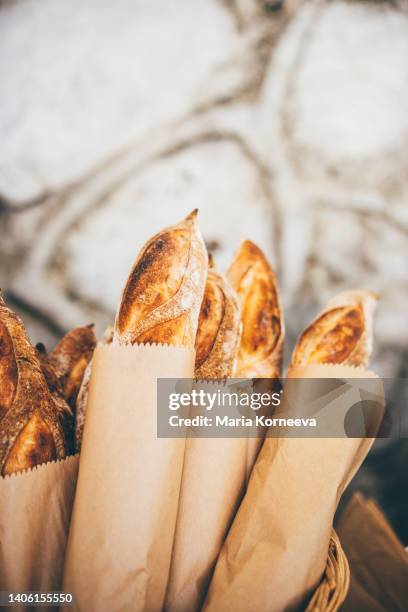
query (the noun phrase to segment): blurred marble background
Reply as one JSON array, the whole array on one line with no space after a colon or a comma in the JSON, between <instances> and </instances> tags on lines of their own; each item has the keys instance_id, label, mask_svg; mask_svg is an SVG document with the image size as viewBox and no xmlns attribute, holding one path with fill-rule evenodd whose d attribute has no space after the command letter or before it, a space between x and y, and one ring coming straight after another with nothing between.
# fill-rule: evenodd
<instances>
[{"instance_id":1,"label":"blurred marble background","mask_svg":"<svg viewBox=\"0 0 408 612\"><path fill-rule=\"evenodd\" d=\"M0 284L9 303L23 315L33 340L51 345L67 328L94 321L99 332L111 321L124 279L136 254L147 237L199 206L203 237L223 270L241 240L248 237L260 244L269 255L279 275L288 327L287 355L297 335L329 297L345 288L368 287L382 294L377 318L375 368L385 376L407 376L408 332L408 3L404 2L267 0L117 0L62 1L2 0L0 12ZM408 448L404 441L382 441L353 485L376 496L408 545L408 475Z\"/></svg>"}]
</instances>

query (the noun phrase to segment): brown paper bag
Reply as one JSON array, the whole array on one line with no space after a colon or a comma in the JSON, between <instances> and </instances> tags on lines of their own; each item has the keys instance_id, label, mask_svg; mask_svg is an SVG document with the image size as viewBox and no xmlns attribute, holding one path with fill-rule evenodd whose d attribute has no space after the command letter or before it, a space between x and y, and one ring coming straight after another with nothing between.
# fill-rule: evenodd
<instances>
[{"instance_id":1,"label":"brown paper bag","mask_svg":"<svg viewBox=\"0 0 408 612\"><path fill-rule=\"evenodd\" d=\"M361 464L374 439L348 438L277 438L267 437L264 443L251 476L247 491L219 557L204 607L206 611L279 611L296 608L304 603L319 581L325 567L334 514L341 494ZM314 366L293 372L293 378L340 378L367 377L368 373L352 368L321 366Z\"/></svg>"},{"instance_id":2,"label":"brown paper bag","mask_svg":"<svg viewBox=\"0 0 408 612\"><path fill-rule=\"evenodd\" d=\"M201 607L216 560L243 493L246 479L247 455L247 439L239 438L222 439L200 438L189 438L187 442L179 510L173 555L165 609L176 612L197 610Z\"/></svg>"},{"instance_id":3,"label":"brown paper bag","mask_svg":"<svg viewBox=\"0 0 408 612\"><path fill-rule=\"evenodd\" d=\"M194 368L194 350L185 348L153 345L122 347L114 344L97 348L94 355L76 496L69 538L64 584L65 590L74 593L77 609L88 612L104 610L140 610L153 611L162 609L168 576L175 525L185 444L185 438L157 438L157 378L192 378Z\"/></svg>"},{"instance_id":4,"label":"brown paper bag","mask_svg":"<svg viewBox=\"0 0 408 612\"><path fill-rule=\"evenodd\" d=\"M187 439L182 478L182 484L169 582L166 597L166 610L177 612L192 612L201 608L216 561L246 487L247 481L256 457L256 450L262 442L261 433L253 431L253 437L227 438L216 438L196 437ZM207 391L218 389L217 383L201 382L200 387ZM252 381L244 382L240 389L250 393L252 387ZM232 409L230 416L240 417L239 409Z\"/></svg>"},{"instance_id":5,"label":"brown paper bag","mask_svg":"<svg viewBox=\"0 0 408 612\"><path fill-rule=\"evenodd\" d=\"M361 494L355 494L349 502L343 512L336 528L349 563L351 574L351 583L348 595L340 610L345 611L362 610L366 611L387 610L403 611L407 609L408 601L408 553L392 529L386 518L373 500L365 500Z\"/></svg>"},{"instance_id":6,"label":"brown paper bag","mask_svg":"<svg viewBox=\"0 0 408 612\"><path fill-rule=\"evenodd\" d=\"M351 575L349 590L346 600L339 609L343 612L347 610L350 612L390 612L389 608L384 608L380 603L375 600L373 596L362 587L358 581L356 581ZM351 601L351 607L349 606Z\"/></svg>"},{"instance_id":7,"label":"brown paper bag","mask_svg":"<svg viewBox=\"0 0 408 612\"><path fill-rule=\"evenodd\" d=\"M61 461L41 465L29 471L12 475L0 479L0 591L15 592L38 591L54 591L61 590L66 544L78 467L78 456L73 456ZM14 606L13 610L19 609Z\"/></svg>"}]
</instances>

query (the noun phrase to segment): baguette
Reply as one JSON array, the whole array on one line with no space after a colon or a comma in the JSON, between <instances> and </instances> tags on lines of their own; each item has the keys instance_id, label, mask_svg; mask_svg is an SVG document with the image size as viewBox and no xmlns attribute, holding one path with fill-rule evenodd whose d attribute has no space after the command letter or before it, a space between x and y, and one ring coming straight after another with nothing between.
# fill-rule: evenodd
<instances>
[{"instance_id":1,"label":"baguette","mask_svg":"<svg viewBox=\"0 0 408 612\"><path fill-rule=\"evenodd\" d=\"M16 358L14 354L12 338L5 323L0 319L0 379L1 383L0 388L0 422L10 409L12 405L16 392L18 375Z\"/></svg>"},{"instance_id":2,"label":"baguette","mask_svg":"<svg viewBox=\"0 0 408 612\"><path fill-rule=\"evenodd\" d=\"M339 364L358 367L366 367L371 357L373 342L373 316L378 296L371 291L355 290L341 293L328 302L327 306L306 329L300 336L294 349L289 370L294 367L315 364Z\"/></svg>"},{"instance_id":3,"label":"baguette","mask_svg":"<svg viewBox=\"0 0 408 612\"><path fill-rule=\"evenodd\" d=\"M90 379L92 368L92 357L85 370L77 397L75 413L75 448L78 453L81 447L86 410L88 395ZM113 340L114 330L113 326L109 326L104 333L102 341L102 345L111 344Z\"/></svg>"},{"instance_id":4,"label":"baguette","mask_svg":"<svg viewBox=\"0 0 408 612\"><path fill-rule=\"evenodd\" d=\"M195 377L203 379L220 379L232 376L235 366L239 342L241 325L239 307L237 297L225 279L216 269L210 256L209 266L204 295L200 311L196 343Z\"/></svg>"},{"instance_id":5,"label":"baguette","mask_svg":"<svg viewBox=\"0 0 408 612\"><path fill-rule=\"evenodd\" d=\"M74 412L66 400L64 395L64 391L60 380L45 348L41 343L36 345L37 353L41 369L49 390L54 400L58 415L65 434L67 449L67 455L74 454Z\"/></svg>"},{"instance_id":6,"label":"baguette","mask_svg":"<svg viewBox=\"0 0 408 612\"><path fill-rule=\"evenodd\" d=\"M261 249L249 240L245 240L239 249L228 271L228 279L238 295L241 304L242 320L242 333L235 376L247 378L275 378L280 376L281 365L284 341L284 324L275 275Z\"/></svg>"},{"instance_id":7,"label":"baguette","mask_svg":"<svg viewBox=\"0 0 408 612\"><path fill-rule=\"evenodd\" d=\"M123 291L115 323L115 337L123 344L135 344L160 343L174 345L194 346L200 308L204 290L207 267L207 252L197 225L197 209L178 224L163 230L151 238L142 249L133 266Z\"/></svg>"},{"instance_id":8,"label":"baguette","mask_svg":"<svg viewBox=\"0 0 408 612\"><path fill-rule=\"evenodd\" d=\"M52 460L65 458L69 454L71 446L70 436L72 431L72 414L70 419L66 408L59 403L49 389L43 373L37 351L31 344L23 324L17 315L7 308L0 294L0 328L1 332L0 357L2 381L2 391L1 396L2 416L0 422L0 475L5 476Z\"/></svg>"},{"instance_id":9,"label":"baguette","mask_svg":"<svg viewBox=\"0 0 408 612\"><path fill-rule=\"evenodd\" d=\"M321 580L326 564L332 570L333 560L327 557L333 518L341 495L369 451L374 438L305 436L295 437L286 434L276 438L273 431L265 440L254 468L245 494L220 553L205 604L200 608L206 612L224 610L246 610L261 611L338 609L340 604L333 599L328 606L318 603L306 605L317 586L323 600L332 587L327 580L323 596ZM373 331L373 314L376 298L371 292L354 291L338 295L306 330L301 336L292 357L292 366L312 364L365 365L371 356ZM310 400L308 415L325 407L326 402L314 401L323 397L317 388L317 395L309 393L303 383L298 387L295 380L287 406L296 410L292 416L302 416L298 411ZM329 404L339 397L331 384L320 389L327 395ZM367 422L365 413L362 418L367 425L374 425L379 415L370 415ZM341 367L333 370L335 378L344 376ZM330 366L322 369L323 377L330 376ZM350 377L366 377L364 373L354 372ZM305 373L300 366L298 371L301 379ZM339 424L344 422L344 415L339 414ZM350 394L349 398L352 404L356 400ZM297 378L295 368L292 375Z\"/></svg>"},{"instance_id":10,"label":"baguette","mask_svg":"<svg viewBox=\"0 0 408 612\"><path fill-rule=\"evenodd\" d=\"M73 410L75 410L76 401L85 370L90 361L97 342L93 325L83 326L72 330L66 334L49 355L49 360L50 364L54 369L62 388L64 398Z\"/></svg>"}]
</instances>

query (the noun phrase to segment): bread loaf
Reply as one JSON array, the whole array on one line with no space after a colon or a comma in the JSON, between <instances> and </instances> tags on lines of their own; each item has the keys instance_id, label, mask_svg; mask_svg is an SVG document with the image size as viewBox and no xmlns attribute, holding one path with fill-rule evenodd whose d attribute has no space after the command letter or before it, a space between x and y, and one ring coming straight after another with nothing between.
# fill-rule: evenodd
<instances>
[{"instance_id":1,"label":"bread loaf","mask_svg":"<svg viewBox=\"0 0 408 612\"><path fill-rule=\"evenodd\" d=\"M49 355L49 362L54 369L62 388L64 397L73 410L75 410L76 401L85 370L91 359L97 341L92 324L84 327L77 327L66 334Z\"/></svg>"},{"instance_id":2,"label":"bread loaf","mask_svg":"<svg viewBox=\"0 0 408 612\"><path fill-rule=\"evenodd\" d=\"M284 324L275 275L264 254L253 242L245 240L239 249L228 272L228 279L238 296L241 306L242 332L235 375L237 377L260 378L272 378L280 376L280 372L284 341Z\"/></svg>"},{"instance_id":3,"label":"bread loaf","mask_svg":"<svg viewBox=\"0 0 408 612\"><path fill-rule=\"evenodd\" d=\"M33 467L45 462L66 457L70 453L73 419L68 419L69 409L62 408L49 389L43 373L37 351L31 344L22 321L5 304L0 295L0 330L1 334L0 351L1 374L2 378L0 433L0 472L3 476Z\"/></svg>"},{"instance_id":4,"label":"bread loaf","mask_svg":"<svg viewBox=\"0 0 408 612\"><path fill-rule=\"evenodd\" d=\"M11 407L16 393L18 375L16 358L15 358L12 339L7 327L3 320L0 320L0 407L0 421L7 413Z\"/></svg>"},{"instance_id":5,"label":"bread loaf","mask_svg":"<svg viewBox=\"0 0 408 612\"><path fill-rule=\"evenodd\" d=\"M373 342L373 315L378 297L373 292L361 290L342 292L329 302L327 306L306 329L301 335L298 340L293 353L290 367L314 364L339 364L354 366L366 367L371 357Z\"/></svg>"},{"instance_id":6,"label":"bread loaf","mask_svg":"<svg viewBox=\"0 0 408 612\"><path fill-rule=\"evenodd\" d=\"M209 266L204 295L200 311L196 342L195 377L203 379L220 379L232 376L234 370L237 354L240 335L240 314L237 297L225 279L216 269L211 257Z\"/></svg>"},{"instance_id":7,"label":"bread loaf","mask_svg":"<svg viewBox=\"0 0 408 612\"><path fill-rule=\"evenodd\" d=\"M151 238L142 249L133 266L125 286L115 321L115 335L121 343L160 343L174 345L194 346L199 313L204 290L207 268L207 256L206 249L197 225L197 211L195 210L188 217L178 224L163 230Z\"/></svg>"},{"instance_id":8,"label":"bread loaf","mask_svg":"<svg viewBox=\"0 0 408 612\"><path fill-rule=\"evenodd\" d=\"M61 381L57 375L55 368L42 344L37 344L36 347L41 369L41 370L54 401L61 425L65 434L67 455L75 453L74 442L74 412L66 400L64 394L64 390Z\"/></svg>"},{"instance_id":9,"label":"bread loaf","mask_svg":"<svg viewBox=\"0 0 408 612\"><path fill-rule=\"evenodd\" d=\"M85 369L85 370L76 402L75 419L75 450L79 453L81 446L88 396L89 385L92 368L92 358ZM110 325L103 334L102 345L111 344L113 340L114 332L114 328Z\"/></svg>"}]
</instances>

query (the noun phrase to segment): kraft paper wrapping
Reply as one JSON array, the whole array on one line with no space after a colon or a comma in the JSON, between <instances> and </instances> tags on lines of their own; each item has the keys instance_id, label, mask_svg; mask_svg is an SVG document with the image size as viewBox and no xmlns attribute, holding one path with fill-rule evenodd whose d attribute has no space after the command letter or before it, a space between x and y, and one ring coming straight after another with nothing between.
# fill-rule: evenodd
<instances>
[{"instance_id":1,"label":"kraft paper wrapping","mask_svg":"<svg viewBox=\"0 0 408 612\"><path fill-rule=\"evenodd\" d=\"M171 570L165 609L176 612L191 612L200 608L207 589L210 577L227 532L243 494L246 480L247 448L247 439L238 438L222 439L200 438L190 438L187 442L179 510Z\"/></svg>"},{"instance_id":2,"label":"kraft paper wrapping","mask_svg":"<svg viewBox=\"0 0 408 612\"><path fill-rule=\"evenodd\" d=\"M104 610L151 611L162 610L169 570L179 495L185 443L185 438L157 438L157 378L192 378L194 367L194 349L154 345L125 347L113 345L96 348L90 383L77 489L70 531L63 589L74 593L76 609L88 612Z\"/></svg>"},{"instance_id":3,"label":"kraft paper wrapping","mask_svg":"<svg viewBox=\"0 0 408 612\"><path fill-rule=\"evenodd\" d=\"M264 443L251 476L246 493L219 557L204 607L205 612L235 611L268 612L296 609L304 605L319 582L325 567L334 514L341 494L360 466L373 442L373 438L277 438L267 437ZM335 366L314 366L291 372L293 378L366 378L373 375L358 369Z\"/></svg>"},{"instance_id":4,"label":"kraft paper wrapping","mask_svg":"<svg viewBox=\"0 0 408 612\"><path fill-rule=\"evenodd\" d=\"M350 589L346 599L341 608L342 612L352 612L356 610L363 610L369 612L377 612L393 610L402 612L407 609L408 595L408 553L389 524L385 516L373 500L365 500L361 494L355 494L346 507L341 516L336 529L349 562L351 574L351 580Z\"/></svg>"},{"instance_id":5,"label":"kraft paper wrapping","mask_svg":"<svg viewBox=\"0 0 408 612\"><path fill-rule=\"evenodd\" d=\"M72 456L65 460L41 465L29 471L8 476L0 479L0 591L16 592L37 591L56 591L61 589L67 537L75 488L78 466L78 456ZM17 611L19 607L13 606L12 610Z\"/></svg>"},{"instance_id":6,"label":"kraft paper wrapping","mask_svg":"<svg viewBox=\"0 0 408 612\"><path fill-rule=\"evenodd\" d=\"M182 479L182 484L169 582L167 592L165 609L170 612L193 612L201 608L216 561L245 489L249 475L256 457L256 453L262 441L261 437L217 438L194 437L187 439ZM212 383L201 382L199 387L210 392ZM236 408L231 411L231 416L241 416ZM244 389L249 393L252 388L252 381ZM214 389L220 387L214 382Z\"/></svg>"},{"instance_id":7,"label":"kraft paper wrapping","mask_svg":"<svg viewBox=\"0 0 408 612\"><path fill-rule=\"evenodd\" d=\"M264 439L267 431L267 427L258 426L254 426L253 430L253 434L248 436L247 441L248 446L247 451L247 463L246 484L247 484ZM253 379L253 391L258 392L265 392L272 393L278 390L276 383L280 379L276 377L275 379ZM258 414L267 417L272 416L275 410L275 407L272 406L268 407L263 407L257 411ZM273 380L272 386L271 384L271 380Z\"/></svg>"}]
</instances>

